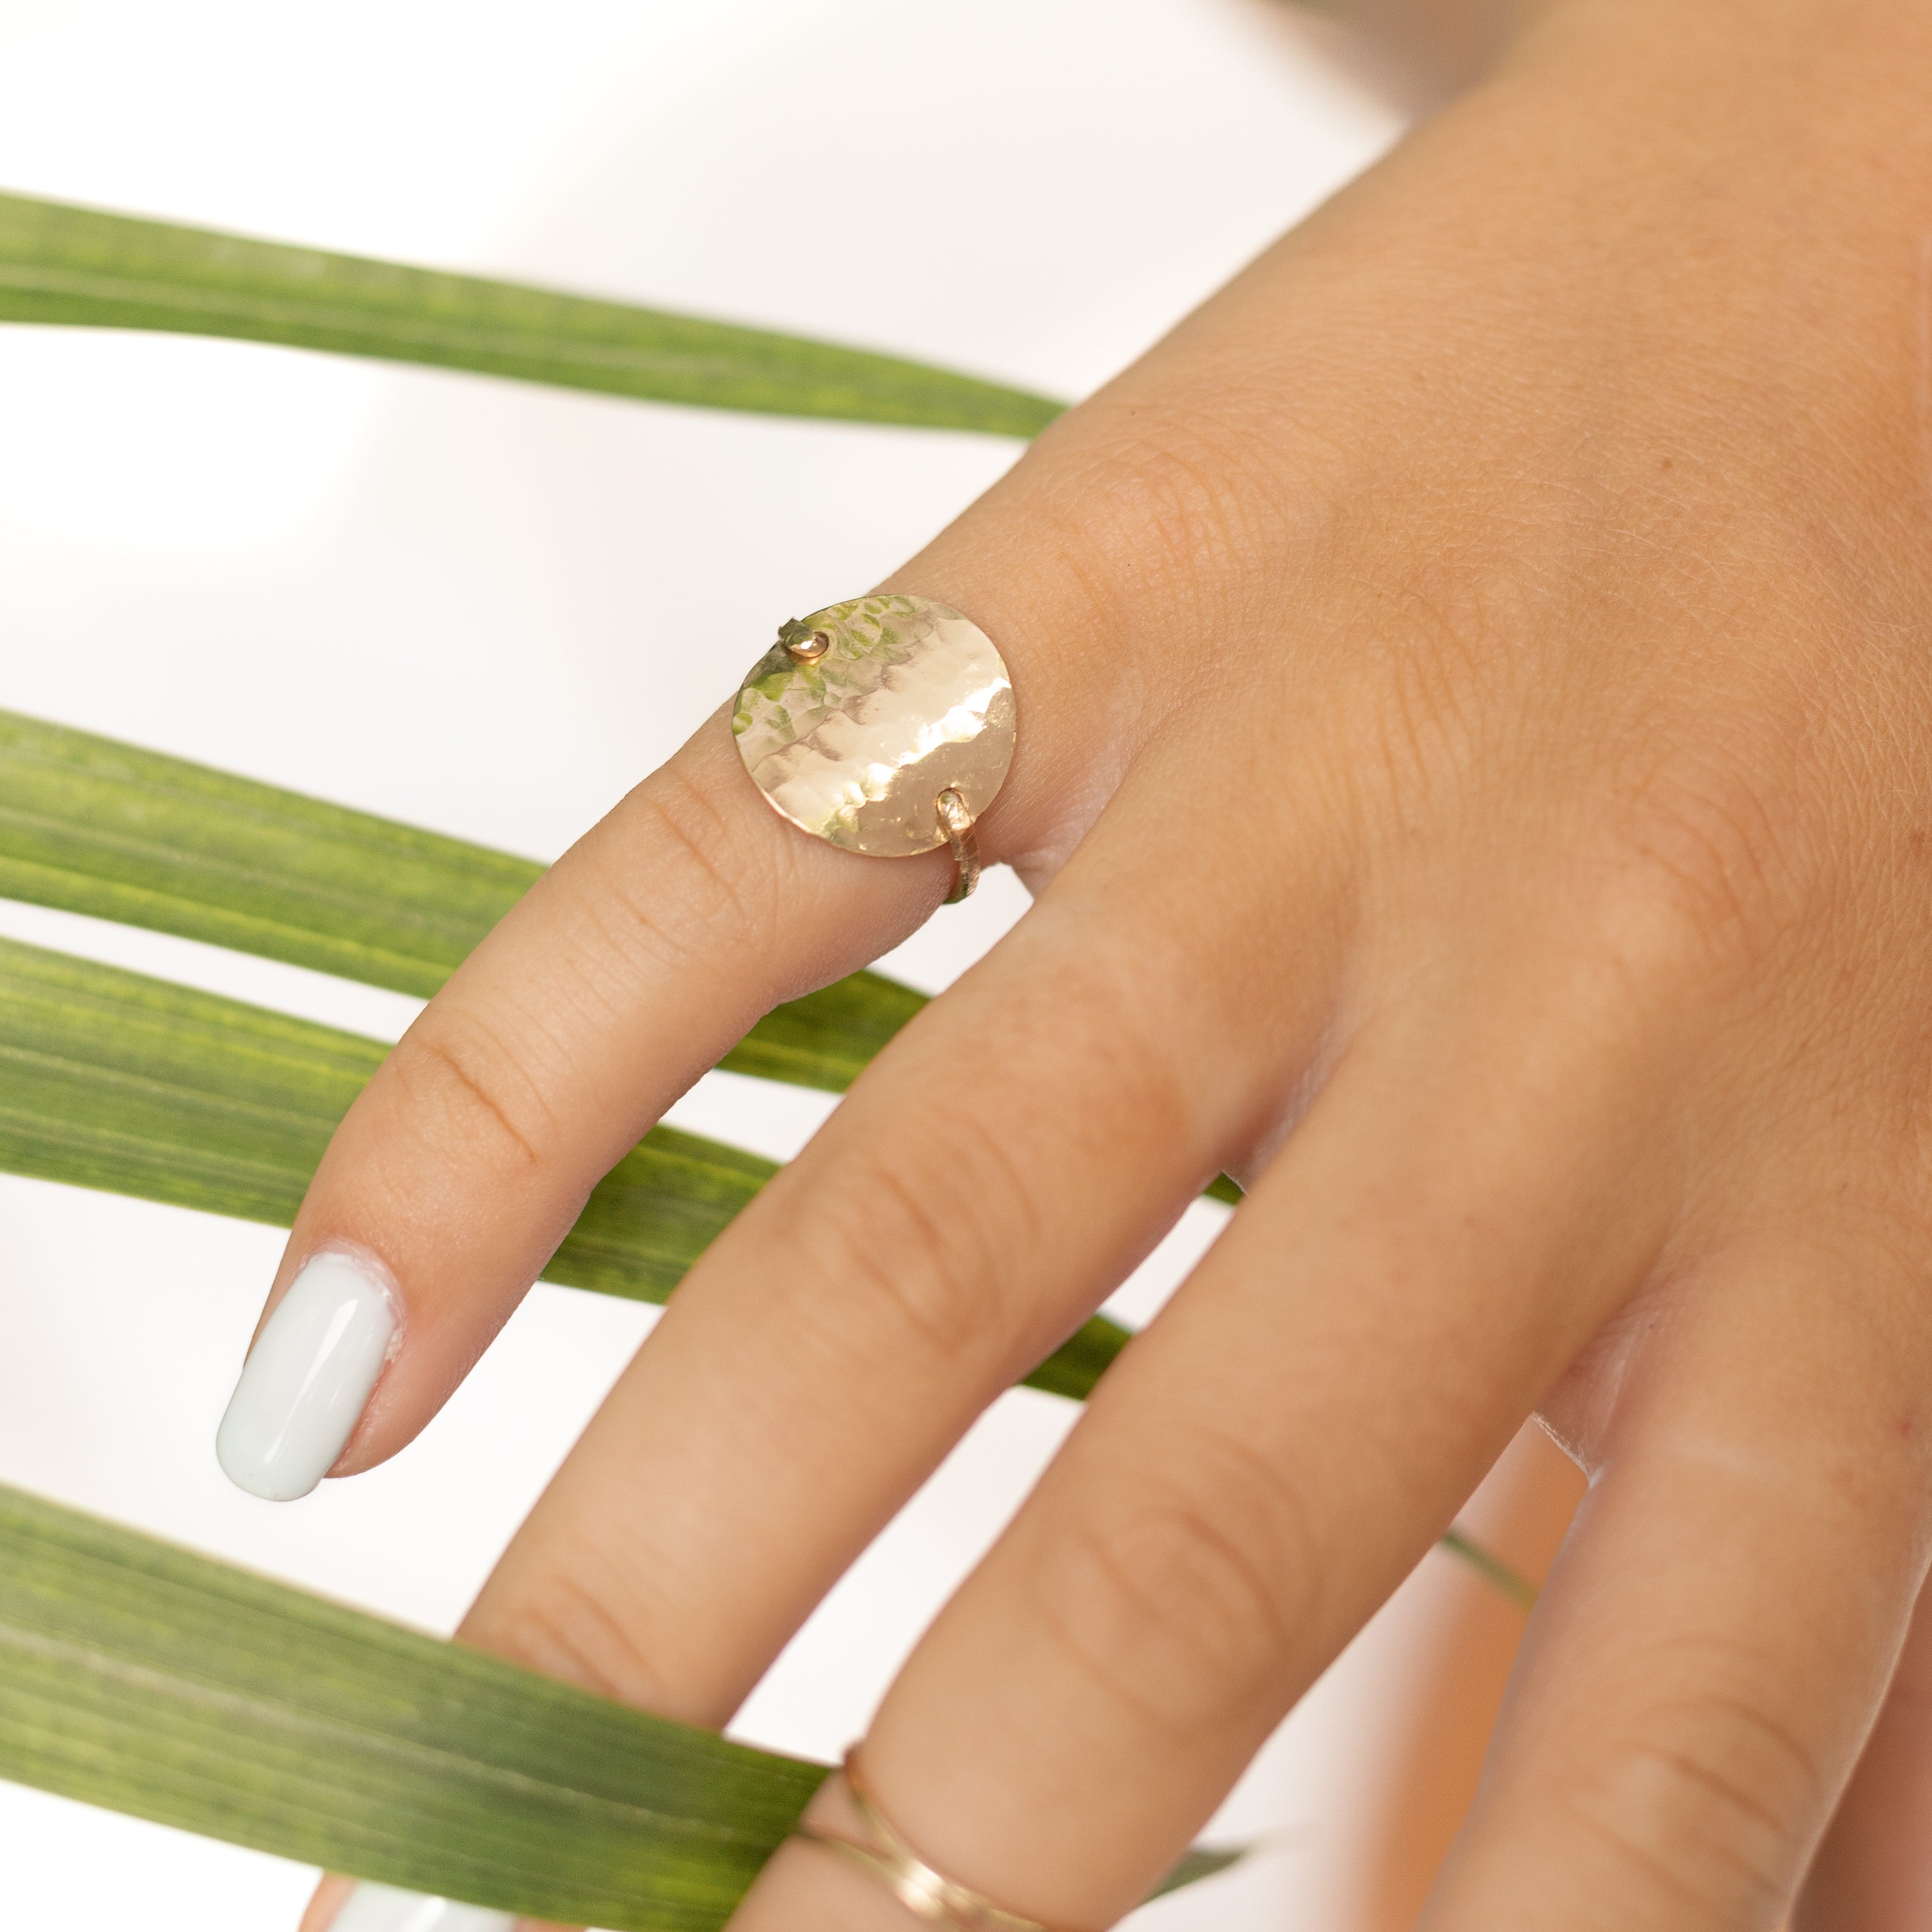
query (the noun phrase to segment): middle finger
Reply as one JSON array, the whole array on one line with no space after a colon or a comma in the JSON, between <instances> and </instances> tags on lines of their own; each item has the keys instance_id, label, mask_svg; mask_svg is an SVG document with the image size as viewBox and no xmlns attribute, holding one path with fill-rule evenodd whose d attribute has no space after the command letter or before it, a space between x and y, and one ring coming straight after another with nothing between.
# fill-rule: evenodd
<instances>
[{"instance_id":1,"label":"middle finger","mask_svg":"<svg viewBox=\"0 0 1932 1932\"><path fill-rule=\"evenodd\" d=\"M686 1721L716 1724L728 1716L813 1606L988 1403L1076 1328L1152 1246L1206 1180L1244 1148L1313 1033L1328 972L1311 939L1298 961L1241 907L1220 904L1188 884L1189 868L1149 862L1143 825L1096 833L1034 910L986 961L895 1040L800 1158L767 1187L700 1262L506 1555L464 1627L468 1640ZM1246 946L1303 994L1270 998L1265 1027L1202 997L1189 964L1204 936L1220 957Z\"/></svg>"}]
</instances>

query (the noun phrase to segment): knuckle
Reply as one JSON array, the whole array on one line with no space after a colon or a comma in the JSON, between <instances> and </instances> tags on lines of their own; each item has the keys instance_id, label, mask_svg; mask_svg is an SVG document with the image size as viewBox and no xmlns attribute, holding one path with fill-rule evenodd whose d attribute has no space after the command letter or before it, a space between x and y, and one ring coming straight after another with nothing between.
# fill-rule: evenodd
<instances>
[{"instance_id":1,"label":"knuckle","mask_svg":"<svg viewBox=\"0 0 1932 1932\"><path fill-rule=\"evenodd\" d=\"M608 1580L586 1577L575 1565L566 1565L526 1580L524 1586L500 1600L483 1599L470 1636L494 1652L548 1676L622 1702L662 1712L674 1711L688 1695L681 1689L692 1680L674 1648L660 1643L644 1644L638 1633L665 1627L644 1578L626 1580L626 1608L620 1616L609 1606L614 1598Z\"/></svg>"},{"instance_id":2,"label":"knuckle","mask_svg":"<svg viewBox=\"0 0 1932 1932\"><path fill-rule=\"evenodd\" d=\"M622 862L601 868L596 894L600 906L622 920L620 946L628 952L643 938L656 952L680 959L715 960L720 946L769 951L777 940L781 909L790 896L784 891L786 845L778 840L751 837L742 812L726 808L703 783L672 764L654 772L626 801L626 848L646 855L644 864Z\"/></svg>"},{"instance_id":3,"label":"knuckle","mask_svg":"<svg viewBox=\"0 0 1932 1932\"><path fill-rule=\"evenodd\" d=\"M1158 1734L1180 1738L1224 1726L1270 1702L1291 1657L1294 1636L1314 1616L1313 1580L1318 1574L1298 1495L1285 1478L1250 1448L1226 1438L1190 1447L1190 1468L1108 1493L1048 1550L1032 1580L1043 1623L1101 1693Z\"/></svg>"},{"instance_id":4,"label":"knuckle","mask_svg":"<svg viewBox=\"0 0 1932 1932\"><path fill-rule=\"evenodd\" d=\"M1107 466L1108 494L1120 530L1136 554L1171 580L1195 582L1220 563L1274 547L1276 526L1287 519L1292 497L1271 465L1250 452L1241 430L1214 412L1162 412L1140 416L1136 435L1111 453Z\"/></svg>"},{"instance_id":5,"label":"knuckle","mask_svg":"<svg viewBox=\"0 0 1932 1932\"><path fill-rule=\"evenodd\" d=\"M1675 753L1640 776L1622 802L1614 834L1611 892L1628 962L1640 979L1680 988L1684 981L1729 982L1760 966L1804 914L1804 888L1799 858L1806 842L1777 781L1766 783L1760 758L1727 755L1716 748L1695 757Z\"/></svg>"},{"instance_id":6,"label":"knuckle","mask_svg":"<svg viewBox=\"0 0 1932 1932\"><path fill-rule=\"evenodd\" d=\"M1030 1369L1063 1335L1066 1284L1092 1272L1091 1234L1066 1210L1070 1190L1096 1202L1096 1173L1171 1148L1190 1112L1184 1083L1129 998L1119 968L1058 964L998 1000L999 1044L991 1066L959 1051L973 1026L972 1007L916 1027L895 1045L863 1091L802 1162L766 1194L762 1245L786 1258L787 1314L835 1360L952 1365L1014 1378ZM1034 1076L1018 1090L998 1071L1018 1066Z\"/></svg>"},{"instance_id":7,"label":"knuckle","mask_svg":"<svg viewBox=\"0 0 1932 1932\"><path fill-rule=\"evenodd\" d=\"M1206 424L1142 420L1132 438L1113 447L1094 466L1090 483L1107 509L1106 524L1122 554L1134 560L1137 570L1153 572L1165 579L1194 577L1210 560L1225 559L1244 548L1250 514L1240 470L1231 462L1228 442Z\"/></svg>"},{"instance_id":8,"label":"knuckle","mask_svg":"<svg viewBox=\"0 0 1932 1932\"><path fill-rule=\"evenodd\" d=\"M812 1315L843 1352L857 1346L902 1363L908 1342L927 1358L946 1363L994 1352L1004 1364L1028 1321L1018 1303L1018 1259L1036 1238L1040 1221L1031 1188L992 1129L968 1116L947 1123L944 1142L931 1143L910 1160L885 1154L839 1165L797 1204L780 1240L808 1262L800 1276L813 1298Z\"/></svg>"},{"instance_id":9,"label":"knuckle","mask_svg":"<svg viewBox=\"0 0 1932 1932\"><path fill-rule=\"evenodd\" d=\"M1635 1881L1678 1910L1687 1906L1712 1923L1772 1923L1786 1899L1814 1821L1822 1816L1827 1790L1821 1767L1802 1742L1752 1694L1716 1687L1646 1705L1628 1732L1609 1742L1571 1801L1585 1827L1600 1840Z\"/></svg>"},{"instance_id":10,"label":"knuckle","mask_svg":"<svg viewBox=\"0 0 1932 1932\"><path fill-rule=\"evenodd\" d=\"M440 1013L433 1006L394 1048L388 1066L413 1115L424 1123L425 1136L436 1144L460 1146L466 1159L484 1159L516 1169L542 1166L554 1135L554 1121L536 1076L483 1019L458 1008Z\"/></svg>"},{"instance_id":11,"label":"knuckle","mask_svg":"<svg viewBox=\"0 0 1932 1932\"><path fill-rule=\"evenodd\" d=\"M1203 387L1188 394L1135 395L1133 406L1088 419L1076 454L1063 452L1054 478L1032 506L1036 531L1113 625L1130 632L1146 625L1150 611L1167 610L1190 626L1222 622L1229 596L1248 596L1244 561L1282 554L1285 542L1306 544L1330 515L1311 470L1256 437L1252 424L1219 392Z\"/></svg>"}]
</instances>

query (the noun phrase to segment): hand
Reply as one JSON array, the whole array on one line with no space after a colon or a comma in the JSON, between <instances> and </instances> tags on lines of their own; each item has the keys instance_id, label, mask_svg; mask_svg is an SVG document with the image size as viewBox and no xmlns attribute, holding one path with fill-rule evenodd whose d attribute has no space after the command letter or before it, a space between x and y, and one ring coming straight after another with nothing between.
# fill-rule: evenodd
<instances>
[{"instance_id":1,"label":"hand","mask_svg":"<svg viewBox=\"0 0 1932 1932\"><path fill-rule=\"evenodd\" d=\"M933 1864L1019 1912L1076 1928L1110 1922L1171 1862L1282 1714L1435 1538L1525 1415L1538 1409L1596 1480L1539 1612L1479 1804L1430 1912L1436 1928L1772 1926L1799 1886L1891 1677L1929 1547L1932 681L1932 15L1904 0L1558 0L1496 70L1040 444L891 585L956 604L1001 645L1020 698L1019 755L982 837L1039 895L1013 934L886 1051L813 1142L705 1256L506 1555L464 1628L466 1640L688 1721L722 1724L821 1594L985 1406L1094 1309L1221 1167L1252 1189L1216 1248L1107 1378L1039 1491L910 1659L864 1747L881 1809ZM718 716L569 854L434 1001L342 1126L297 1223L274 1294L321 1251L376 1268L403 1311L393 1352L335 1473L394 1454L463 1376L609 1165L767 1006L875 957L939 902L950 862L853 858L782 824L746 779ZM900 1909L824 1852L794 1844L767 1868L740 1927L895 1926ZM1888 1924L1869 1896L1834 1925Z\"/></svg>"}]
</instances>

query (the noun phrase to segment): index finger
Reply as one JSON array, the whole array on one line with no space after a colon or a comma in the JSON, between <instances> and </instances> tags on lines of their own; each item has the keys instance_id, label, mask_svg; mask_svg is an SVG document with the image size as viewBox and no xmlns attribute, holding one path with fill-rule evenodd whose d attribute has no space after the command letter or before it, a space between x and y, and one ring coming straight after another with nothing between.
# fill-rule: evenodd
<instances>
[{"instance_id":1,"label":"index finger","mask_svg":"<svg viewBox=\"0 0 1932 1932\"><path fill-rule=\"evenodd\" d=\"M327 1472L370 1467L406 1444L459 1384L576 1219L590 1190L673 1101L774 1005L860 966L915 927L947 889L946 855L880 866L800 835L776 817L748 781L722 718L713 716L668 764L644 781L541 880L466 962L400 1042L338 1128L304 1201L217 1443L224 1470L244 1490L279 1501L306 1495Z\"/></svg>"}]
</instances>

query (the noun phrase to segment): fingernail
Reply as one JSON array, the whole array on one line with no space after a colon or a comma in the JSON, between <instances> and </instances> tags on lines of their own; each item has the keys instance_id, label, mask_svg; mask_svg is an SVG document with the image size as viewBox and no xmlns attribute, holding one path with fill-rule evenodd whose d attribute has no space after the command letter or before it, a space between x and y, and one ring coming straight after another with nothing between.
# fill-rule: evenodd
<instances>
[{"instance_id":1,"label":"fingernail","mask_svg":"<svg viewBox=\"0 0 1932 1932\"><path fill-rule=\"evenodd\" d=\"M271 1317L247 1360L218 1433L217 1456L226 1476L243 1490L270 1500L290 1500L309 1494L340 1455L382 1370L398 1325L395 1303L387 1281L374 1260L340 1250L327 1250L308 1261Z\"/></svg>"},{"instance_id":2,"label":"fingernail","mask_svg":"<svg viewBox=\"0 0 1932 1932\"><path fill-rule=\"evenodd\" d=\"M330 1928L330 1932L510 1932L518 1921L513 1915L365 1882L357 1886Z\"/></svg>"}]
</instances>

